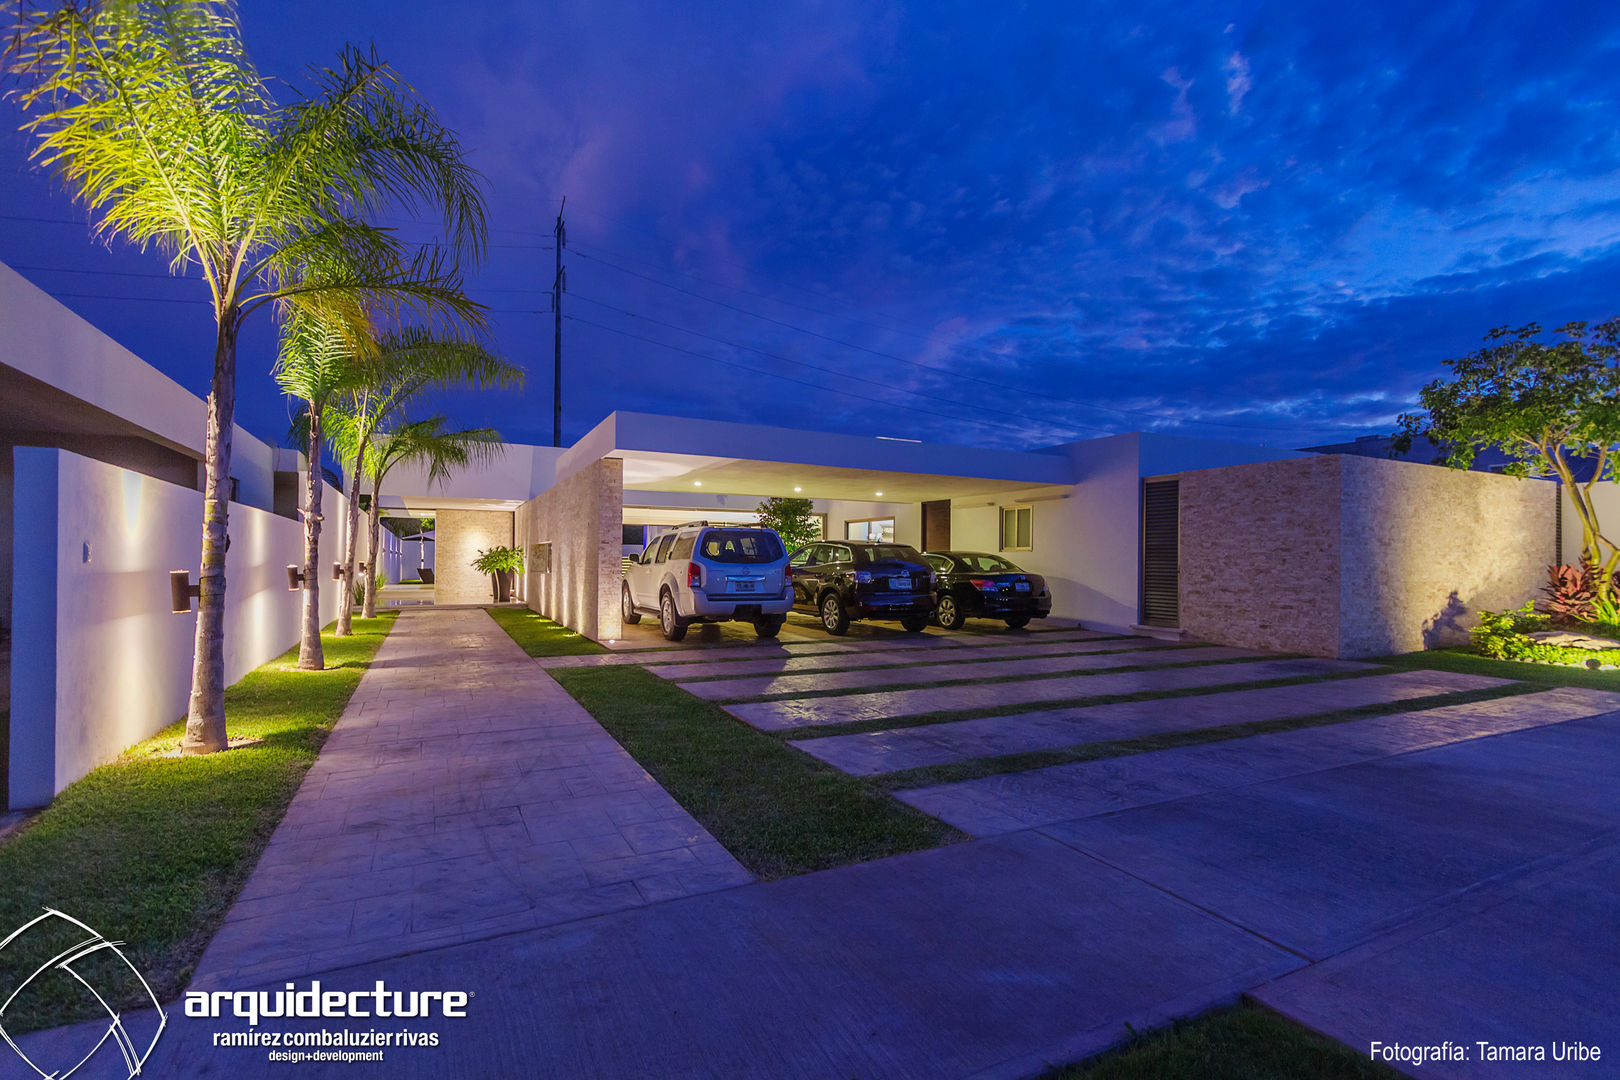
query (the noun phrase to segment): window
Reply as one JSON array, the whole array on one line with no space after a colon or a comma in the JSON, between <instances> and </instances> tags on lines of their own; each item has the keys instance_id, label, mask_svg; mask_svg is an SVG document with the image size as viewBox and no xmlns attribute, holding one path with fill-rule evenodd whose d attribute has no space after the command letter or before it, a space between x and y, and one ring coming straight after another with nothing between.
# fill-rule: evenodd
<instances>
[{"instance_id":1,"label":"window","mask_svg":"<svg viewBox=\"0 0 1620 1080\"><path fill-rule=\"evenodd\" d=\"M927 554L924 557L925 562L933 569L937 572L943 574L951 572L952 563L950 558L941 555Z\"/></svg>"},{"instance_id":2,"label":"window","mask_svg":"<svg viewBox=\"0 0 1620 1080\"><path fill-rule=\"evenodd\" d=\"M855 561L850 548L843 545L832 544L821 546L821 553L817 561L822 564L835 563L849 563Z\"/></svg>"},{"instance_id":3,"label":"window","mask_svg":"<svg viewBox=\"0 0 1620 1080\"><path fill-rule=\"evenodd\" d=\"M1016 573L1023 572L1019 567L1009 561L994 555L982 554L970 554L957 557L965 570L970 572L991 573Z\"/></svg>"},{"instance_id":4,"label":"window","mask_svg":"<svg viewBox=\"0 0 1620 1080\"><path fill-rule=\"evenodd\" d=\"M693 533L678 538L671 555L675 559L689 559L694 549L697 534Z\"/></svg>"},{"instance_id":5,"label":"window","mask_svg":"<svg viewBox=\"0 0 1620 1080\"><path fill-rule=\"evenodd\" d=\"M660 563L667 561L677 535L673 531L664 535L659 542L654 561Z\"/></svg>"},{"instance_id":6,"label":"window","mask_svg":"<svg viewBox=\"0 0 1620 1080\"><path fill-rule=\"evenodd\" d=\"M622 545L641 547L645 543L644 526L638 525L622 525L622 536L621 541Z\"/></svg>"},{"instance_id":7,"label":"window","mask_svg":"<svg viewBox=\"0 0 1620 1080\"><path fill-rule=\"evenodd\" d=\"M1028 506L1003 506L1001 510L1001 550L1026 551L1032 550L1032 508Z\"/></svg>"},{"instance_id":8,"label":"window","mask_svg":"<svg viewBox=\"0 0 1620 1080\"><path fill-rule=\"evenodd\" d=\"M883 545L874 544L861 548L865 561L872 562L895 560L914 562L922 562L922 555L910 546L893 544Z\"/></svg>"},{"instance_id":9,"label":"window","mask_svg":"<svg viewBox=\"0 0 1620 1080\"><path fill-rule=\"evenodd\" d=\"M846 522L846 539L854 541L894 541L895 519L891 518L870 519Z\"/></svg>"},{"instance_id":10,"label":"window","mask_svg":"<svg viewBox=\"0 0 1620 1080\"><path fill-rule=\"evenodd\" d=\"M794 554L790 560L789 565L796 568L803 567L810 564L810 559L815 550L816 545L810 545L800 549Z\"/></svg>"},{"instance_id":11,"label":"window","mask_svg":"<svg viewBox=\"0 0 1620 1080\"><path fill-rule=\"evenodd\" d=\"M702 553L704 558L723 563L767 563L782 559L783 552L779 538L772 531L752 529L710 529L703 534Z\"/></svg>"}]
</instances>

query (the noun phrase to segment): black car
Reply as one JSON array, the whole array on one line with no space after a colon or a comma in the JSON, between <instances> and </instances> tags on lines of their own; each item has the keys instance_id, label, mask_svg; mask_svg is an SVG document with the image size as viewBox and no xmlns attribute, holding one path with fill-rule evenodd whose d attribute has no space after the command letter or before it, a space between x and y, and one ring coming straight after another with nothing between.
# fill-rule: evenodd
<instances>
[{"instance_id":1,"label":"black car","mask_svg":"<svg viewBox=\"0 0 1620 1080\"><path fill-rule=\"evenodd\" d=\"M968 617L1001 618L1012 628L1024 627L1034 618L1046 618L1051 611L1051 596L1043 576L1028 573L999 555L963 551L927 552L923 557L936 573L937 616L941 626L951 630L959 629Z\"/></svg>"},{"instance_id":2,"label":"black car","mask_svg":"<svg viewBox=\"0 0 1620 1080\"><path fill-rule=\"evenodd\" d=\"M917 633L925 628L934 609L933 574L919 551L907 545L877 542L829 541L810 544L796 550L789 560L795 604L815 610L830 634L843 635L852 620L898 619L905 630Z\"/></svg>"}]
</instances>

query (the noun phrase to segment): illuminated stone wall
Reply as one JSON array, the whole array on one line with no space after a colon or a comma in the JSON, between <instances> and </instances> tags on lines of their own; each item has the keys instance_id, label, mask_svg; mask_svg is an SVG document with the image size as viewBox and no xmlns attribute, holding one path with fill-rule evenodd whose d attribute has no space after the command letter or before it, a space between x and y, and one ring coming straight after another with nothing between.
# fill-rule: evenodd
<instances>
[{"instance_id":1,"label":"illuminated stone wall","mask_svg":"<svg viewBox=\"0 0 1620 1080\"><path fill-rule=\"evenodd\" d=\"M14 451L14 584L11 698L10 802L16 807L41 806L86 772L183 717L187 711L196 615L171 613L169 571L189 570L195 582L200 558L202 495L194 490L59 449L18 447ZM288 591L285 567L303 562L302 523L255 508L232 503L229 511L224 672L229 683L297 644L302 593ZM324 498L321 567L340 560L345 500L328 485ZM325 578L320 589L323 623L335 619L343 589Z\"/></svg>"},{"instance_id":2,"label":"illuminated stone wall","mask_svg":"<svg viewBox=\"0 0 1620 1080\"><path fill-rule=\"evenodd\" d=\"M514 514L506 511L440 509L435 516L435 563L434 604L439 605L472 604L490 604L495 600L491 577L474 570L471 565L481 552L497 547L512 546L514 541Z\"/></svg>"},{"instance_id":3,"label":"illuminated stone wall","mask_svg":"<svg viewBox=\"0 0 1620 1080\"><path fill-rule=\"evenodd\" d=\"M530 608L595 640L618 638L622 630L620 602L623 505L623 461L617 458L603 458L576 472L524 504L516 513L517 539L525 551L524 598ZM530 556L533 544L550 544L550 569L538 570Z\"/></svg>"},{"instance_id":4,"label":"illuminated stone wall","mask_svg":"<svg viewBox=\"0 0 1620 1080\"><path fill-rule=\"evenodd\" d=\"M1327 656L1368 657L1463 643L1478 611L1516 607L1536 597L1553 547L1555 488L1547 482L1350 455L1333 455L1181 473L1181 627L1195 638L1226 644Z\"/></svg>"}]
</instances>

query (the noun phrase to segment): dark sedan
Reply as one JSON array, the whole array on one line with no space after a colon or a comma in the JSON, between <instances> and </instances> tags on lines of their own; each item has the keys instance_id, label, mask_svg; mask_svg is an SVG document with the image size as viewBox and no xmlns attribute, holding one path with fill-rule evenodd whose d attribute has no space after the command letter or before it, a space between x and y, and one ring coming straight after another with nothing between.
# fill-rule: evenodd
<instances>
[{"instance_id":1,"label":"dark sedan","mask_svg":"<svg viewBox=\"0 0 1620 1080\"><path fill-rule=\"evenodd\" d=\"M935 606L933 575L920 552L906 544L828 541L811 544L797 550L789 561L796 604L814 609L829 633L842 636L852 620L897 619L905 630L917 633L925 628Z\"/></svg>"},{"instance_id":2,"label":"dark sedan","mask_svg":"<svg viewBox=\"0 0 1620 1080\"><path fill-rule=\"evenodd\" d=\"M940 625L951 630L960 629L968 617L1002 618L1011 629L1024 627L1034 618L1046 618L1051 611L1051 596L1043 576L1029 573L999 555L964 551L928 552L923 557L936 574L937 615Z\"/></svg>"}]
</instances>

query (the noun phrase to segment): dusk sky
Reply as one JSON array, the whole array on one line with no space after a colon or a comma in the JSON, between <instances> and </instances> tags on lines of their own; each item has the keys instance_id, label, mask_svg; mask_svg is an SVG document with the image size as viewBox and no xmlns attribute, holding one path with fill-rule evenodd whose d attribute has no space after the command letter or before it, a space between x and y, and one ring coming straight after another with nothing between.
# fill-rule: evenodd
<instances>
[{"instance_id":1,"label":"dusk sky","mask_svg":"<svg viewBox=\"0 0 1620 1080\"><path fill-rule=\"evenodd\" d=\"M294 85L347 42L371 43L436 105L487 180L494 247L471 288L492 310L497 346L531 371L522 394L455 395L441 404L457 424L492 424L513 441L551 441L551 220L568 196L564 438L573 440L615 408L1004 447L1033 447L1139 428L1292 447L1388 431L1445 359L1472 350L1489 327L1620 315L1620 5L1542 3L1122 4L610 3L511 4L248 0L241 7L247 45L266 75ZM164 280L164 258L90 240L83 212L25 161L15 104L6 103L0 257L186 387L205 394L213 336L200 282ZM242 348L239 422L264 439L284 441L289 411L270 380L272 325L261 317Z\"/></svg>"}]
</instances>

